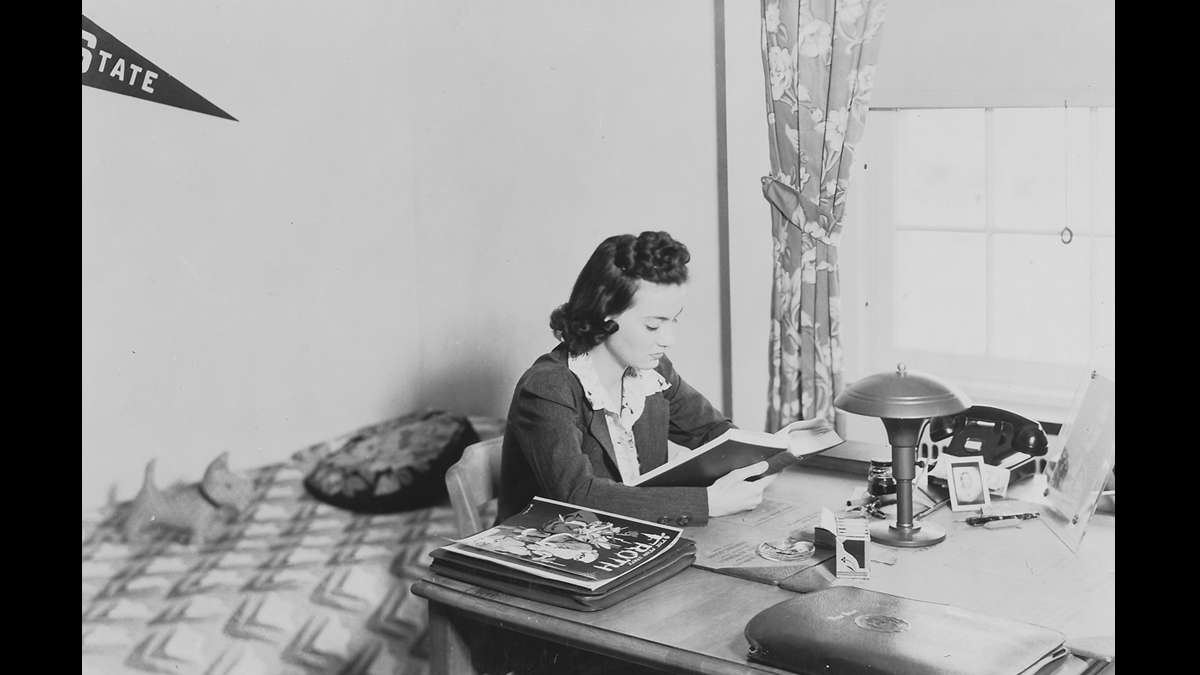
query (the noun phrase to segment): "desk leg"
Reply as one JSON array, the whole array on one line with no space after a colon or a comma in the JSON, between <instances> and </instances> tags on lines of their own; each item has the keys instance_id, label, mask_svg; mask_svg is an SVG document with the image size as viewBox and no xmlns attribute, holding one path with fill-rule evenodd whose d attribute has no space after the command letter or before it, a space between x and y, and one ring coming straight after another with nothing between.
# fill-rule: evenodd
<instances>
[{"instance_id":1,"label":"desk leg","mask_svg":"<svg viewBox=\"0 0 1200 675\"><path fill-rule=\"evenodd\" d=\"M455 624L454 619L445 607L431 601L428 605L430 652L429 662L431 675L477 675L465 637Z\"/></svg>"}]
</instances>

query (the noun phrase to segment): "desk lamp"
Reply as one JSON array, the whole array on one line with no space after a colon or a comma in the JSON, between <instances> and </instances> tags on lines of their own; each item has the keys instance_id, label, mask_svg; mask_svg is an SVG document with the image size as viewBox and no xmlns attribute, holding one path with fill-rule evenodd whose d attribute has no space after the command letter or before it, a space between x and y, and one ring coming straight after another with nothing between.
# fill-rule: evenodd
<instances>
[{"instance_id":1,"label":"desk lamp","mask_svg":"<svg viewBox=\"0 0 1200 675\"><path fill-rule=\"evenodd\" d=\"M901 362L894 373L880 373L863 378L848 386L835 400L834 406L846 412L882 418L891 447L894 476L897 482L897 509L895 522L875 521L870 528L872 539L884 544L898 547L913 548L934 545L944 540L946 533L943 528L927 523L913 524L912 496L916 449L924 421L929 418L956 414L970 407L971 403L963 393L931 376L908 371Z\"/></svg>"}]
</instances>

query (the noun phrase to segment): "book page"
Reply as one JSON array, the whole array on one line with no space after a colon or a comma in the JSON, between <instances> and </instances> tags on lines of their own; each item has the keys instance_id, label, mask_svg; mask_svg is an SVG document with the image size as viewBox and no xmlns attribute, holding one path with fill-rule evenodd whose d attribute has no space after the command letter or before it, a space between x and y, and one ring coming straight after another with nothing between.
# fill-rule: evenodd
<instances>
[{"instance_id":1,"label":"book page","mask_svg":"<svg viewBox=\"0 0 1200 675\"><path fill-rule=\"evenodd\" d=\"M845 441L838 435L832 424L823 421L815 423L810 420L801 420L785 426L774 434L788 441L788 449L795 457L803 457L821 452L829 449Z\"/></svg>"}]
</instances>

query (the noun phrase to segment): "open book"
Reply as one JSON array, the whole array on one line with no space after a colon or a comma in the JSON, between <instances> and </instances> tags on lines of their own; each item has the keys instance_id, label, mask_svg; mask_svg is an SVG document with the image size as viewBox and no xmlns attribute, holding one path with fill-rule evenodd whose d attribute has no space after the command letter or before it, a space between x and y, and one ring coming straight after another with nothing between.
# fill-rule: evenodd
<instances>
[{"instance_id":1,"label":"open book","mask_svg":"<svg viewBox=\"0 0 1200 675\"><path fill-rule=\"evenodd\" d=\"M534 497L532 502L520 513L491 528L443 547L435 553L435 557L456 559L464 563L473 561L476 568L485 570L499 568L510 570L507 576L532 577L583 590L596 591L631 576L680 543L682 529L538 497Z\"/></svg>"},{"instance_id":2,"label":"open book","mask_svg":"<svg viewBox=\"0 0 1200 675\"><path fill-rule=\"evenodd\" d=\"M697 448L681 455L627 483L638 486L690 486L707 487L730 471L764 460L768 461L768 469L763 475L776 472L799 459L824 451L843 442L831 424L826 423L810 428L800 428L806 421L796 421L774 433L760 432L731 428L720 436Z\"/></svg>"}]
</instances>

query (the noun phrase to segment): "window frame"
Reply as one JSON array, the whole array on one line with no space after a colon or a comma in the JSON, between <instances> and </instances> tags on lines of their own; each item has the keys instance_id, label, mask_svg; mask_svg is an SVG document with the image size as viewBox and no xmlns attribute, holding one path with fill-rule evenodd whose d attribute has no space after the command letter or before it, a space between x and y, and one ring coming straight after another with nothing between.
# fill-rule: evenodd
<instances>
[{"instance_id":1,"label":"window frame","mask_svg":"<svg viewBox=\"0 0 1200 675\"><path fill-rule=\"evenodd\" d=\"M925 371L961 387L976 403L1006 408L1055 426L1064 421L1080 388L1085 384L1093 365L1066 365L975 355L955 355L894 346L895 308L890 286L898 263L893 253L897 226L891 214L891 176L877 170L873 174L870 166L897 166L891 154L895 145L897 116L869 115L864 136L857 149L851 176L841 254L844 370L845 384L874 373L893 371L900 362L911 370ZM1115 238L1115 228L1106 232L1094 224L1097 189L1097 110L1116 106L1081 106L1091 114L1085 163L1090 169L1085 182L1087 209L1080 213L1078 195L1069 195L1066 221L1076 236L1075 244L1089 246L1087 255L1093 266L1100 256L1096 242L1103 237ZM947 106L943 108L871 108L871 113L935 109L981 109L985 111L985 203L996 193L993 111L1005 106ZM1041 234L1027 229L999 228L994 221L995 205L987 202L984 229L955 229L900 226L900 230L928 230L985 234L988 239L986 287L989 296L996 288L990 249L995 234ZM847 439L885 442L879 422L845 414ZM1097 335L1097 318L1090 312L1088 330L1094 343ZM931 308L930 329L935 330L939 319L938 308ZM1097 285L1091 284L1092 306L1096 308ZM1067 190L1079 186L1067 175ZM992 340L990 308L987 340ZM1046 106L1007 106L1042 109Z\"/></svg>"}]
</instances>

